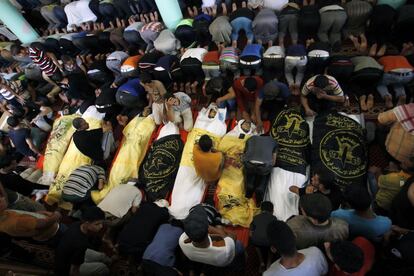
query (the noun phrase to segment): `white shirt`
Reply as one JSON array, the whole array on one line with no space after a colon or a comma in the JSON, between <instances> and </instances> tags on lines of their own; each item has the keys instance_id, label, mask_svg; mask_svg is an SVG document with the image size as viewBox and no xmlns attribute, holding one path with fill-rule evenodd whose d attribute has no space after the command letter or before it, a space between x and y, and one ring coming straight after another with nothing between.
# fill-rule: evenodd
<instances>
[{"instance_id":1,"label":"white shirt","mask_svg":"<svg viewBox=\"0 0 414 276\"><path fill-rule=\"evenodd\" d=\"M270 9L277 11L281 11L285 5L290 1L286 0L264 0L264 7Z\"/></svg>"},{"instance_id":2,"label":"white shirt","mask_svg":"<svg viewBox=\"0 0 414 276\"><path fill-rule=\"evenodd\" d=\"M105 212L107 212L119 218L123 217L128 211L132 206L139 206L141 202L142 198L142 193L137 187L126 184L121 184L112 189L99 204L98 207Z\"/></svg>"},{"instance_id":3,"label":"white shirt","mask_svg":"<svg viewBox=\"0 0 414 276\"><path fill-rule=\"evenodd\" d=\"M305 249L299 250L298 252L303 254L305 258L300 265L295 268L287 269L282 265L280 263L280 259L273 263L263 274L263 276L316 276L325 275L328 271L328 264L324 256L320 250L316 247L310 247Z\"/></svg>"},{"instance_id":4,"label":"white shirt","mask_svg":"<svg viewBox=\"0 0 414 276\"><path fill-rule=\"evenodd\" d=\"M201 63L203 61L204 55L208 52L206 49L202 48L190 48L185 51L180 60L181 63L185 58L189 58L189 57L198 59Z\"/></svg>"},{"instance_id":5,"label":"white shirt","mask_svg":"<svg viewBox=\"0 0 414 276\"><path fill-rule=\"evenodd\" d=\"M186 257L193 261L206 264L220 267L224 267L230 264L233 260L235 256L235 243L233 239L229 237L224 237L225 245L226 246L220 247L213 246L211 238L209 237L210 246L207 248L199 248L194 246L191 242L185 243L188 238L187 234L183 233L180 237L179 242L180 247Z\"/></svg>"}]
</instances>

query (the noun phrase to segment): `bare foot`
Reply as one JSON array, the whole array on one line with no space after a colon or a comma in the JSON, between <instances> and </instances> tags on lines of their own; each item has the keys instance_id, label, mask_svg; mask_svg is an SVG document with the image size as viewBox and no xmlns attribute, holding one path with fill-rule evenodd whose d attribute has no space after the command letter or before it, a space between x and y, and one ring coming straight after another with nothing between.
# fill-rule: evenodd
<instances>
[{"instance_id":1,"label":"bare foot","mask_svg":"<svg viewBox=\"0 0 414 276\"><path fill-rule=\"evenodd\" d=\"M223 2L221 6L222 6L222 13L225 17L227 14L227 7L225 3Z\"/></svg>"},{"instance_id":2,"label":"bare foot","mask_svg":"<svg viewBox=\"0 0 414 276\"><path fill-rule=\"evenodd\" d=\"M376 56L377 51L377 47L378 47L377 43L374 43L371 47L369 52L369 56L373 57Z\"/></svg>"},{"instance_id":3,"label":"bare foot","mask_svg":"<svg viewBox=\"0 0 414 276\"><path fill-rule=\"evenodd\" d=\"M232 12L235 12L237 10L237 6L236 3L232 3Z\"/></svg>"},{"instance_id":4,"label":"bare foot","mask_svg":"<svg viewBox=\"0 0 414 276\"><path fill-rule=\"evenodd\" d=\"M387 109L389 109L393 108L393 104L392 97L390 96L385 96L384 101L385 99L385 105Z\"/></svg>"},{"instance_id":5,"label":"bare foot","mask_svg":"<svg viewBox=\"0 0 414 276\"><path fill-rule=\"evenodd\" d=\"M384 56L387 48L388 47L384 44L385 45L382 45L380 49L379 49L377 53L377 57L381 57Z\"/></svg>"},{"instance_id":6,"label":"bare foot","mask_svg":"<svg viewBox=\"0 0 414 276\"><path fill-rule=\"evenodd\" d=\"M367 109L369 110L373 108L374 104L374 96L371 94L369 94L367 98Z\"/></svg>"},{"instance_id":7,"label":"bare foot","mask_svg":"<svg viewBox=\"0 0 414 276\"><path fill-rule=\"evenodd\" d=\"M368 108L367 109L366 95L364 95L360 97L359 100L360 106L362 111L365 112L366 112Z\"/></svg>"},{"instance_id":8,"label":"bare foot","mask_svg":"<svg viewBox=\"0 0 414 276\"><path fill-rule=\"evenodd\" d=\"M406 96L400 96L398 99L397 105L402 105L406 104Z\"/></svg>"}]
</instances>

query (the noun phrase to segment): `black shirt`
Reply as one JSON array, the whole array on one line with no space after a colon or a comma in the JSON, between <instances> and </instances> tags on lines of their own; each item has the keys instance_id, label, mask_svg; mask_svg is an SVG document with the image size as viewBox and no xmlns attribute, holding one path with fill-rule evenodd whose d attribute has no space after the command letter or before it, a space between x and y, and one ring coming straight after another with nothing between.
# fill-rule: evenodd
<instances>
[{"instance_id":1,"label":"black shirt","mask_svg":"<svg viewBox=\"0 0 414 276\"><path fill-rule=\"evenodd\" d=\"M254 12L251 10L247 8L240 8L230 14L230 22L237 18L242 17L249 18L247 19L253 20L255 16Z\"/></svg>"},{"instance_id":2,"label":"black shirt","mask_svg":"<svg viewBox=\"0 0 414 276\"><path fill-rule=\"evenodd\" d=\"M406 229L414 230L414 207L411 203L408 197L408 191L410 186L413 185L412 182L413 178L406 181L406 182L399 192L395 197L392 202L391 209L391 217L393 224L397 225L403 228L408 228Z\"/></svg>"},{"instance_id":3,"label":"black shirt","mask_svg":"<svg viewBox=\"0 0 414 276\"><path fill-rule=\"evenodd\" d=\"M92 244L87 236L82 232L80 228L81 222L77 222L72 224L69 228L63 235L56 249L55 254L55 274L61 276L69 275L71 265L81 265L84 261L85 253L88 248L92 248Z\"/></svg>"},{"instance_id":4,"label":"black shirt","mask_svg":"<svg viewBox=\"0 0 414 276\"><path fill-rule=\"evenodd\" d=\"M169 218L168 209L157 206L155 203L147 202L141 203L139 208L122 230L118 238L119 245L119 249L122 254L142 254L147 246L150 244L160 225L167 222Z\"/></svg>"},{"instance_id":5,"label":"black shirt","mask_svg":"<svg viewBox=\"0 0 414 276\"><path fill-rule=\"evenodd\" d=\"M86 130L76 131L73 135L73 140L76 146L81 153L89 157L95 161L102 161L103 159L102 140L103 136L103 132L102 127L98 129L90 130Z\"/></svg>"},{"instance_id":6,"label":"black shirt","mask_svg":"<svg viewBox=\"0 0 414 276\"><path fill-rule=\"evenodd\" d=\"M25 196L31 196L32 193L34 189L42 190L47 189L47 186L42 185L35 183L34 183L23 178L18 174L14 172L9 172L11 173L5 173L7 174L0 173L0 181L3 185L4 187L8 189L19 193Z\"/></svg>"}]
</instances>

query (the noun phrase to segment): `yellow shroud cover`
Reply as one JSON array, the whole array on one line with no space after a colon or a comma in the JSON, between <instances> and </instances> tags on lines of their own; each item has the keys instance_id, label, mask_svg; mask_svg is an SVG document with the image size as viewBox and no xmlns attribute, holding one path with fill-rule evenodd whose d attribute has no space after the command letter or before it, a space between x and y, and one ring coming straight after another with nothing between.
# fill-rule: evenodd
<instances>
[{"instance_id":1,"label":"yellow shroud cover","mask_svg":"<svg viewBox=\"0 0 414 276\"><path fill-rule=\"evenodd\" d=\"M61 199L61 194L63 187L71 173L80 166L85 165L91 164L92 160L88 157L82 154L77 148L73 140L72 140L67 151L66 152L60 165L59 170L56 177L54 181L49 188L49 192L46 199L46 202L51 205L57 203L58 203L61 208L68 210L72 208L71 204L67 202L63 202ZM102 120L99 120L95 118L83 118L89 123L89 129L96 129L101 127Z\"/></svg>"},{"instance_id":2,"label":"yellow shroud cover","mask_svg":"<svg viewBox=\"0 0 414 276\"><path fill-rule=\"evenodd\" d=\"M51 134L47 144L43 166L43 172L53 173L54 174L58 172L60 165L65 154L73 134L75 130L72 126L72 121L80 115L77 114L73 114L71 115L63 116L55 120Z\"/></svg>"},{"instance_id":3,"label":"yellow shroud cover","mask_svg":"<svg viewBox=\"0 0 414 276\"><path fill-rule=\"evenodd\" d=\"M94 202L97 204L104 198L109 191L118 185L126 182L130 178L137 178L139 167L145 156L149 143L150 139L155 128L155 124L152 117L139 117L137 116L127 124L123 131L124 138L123 138L121 147L111 169L108 182L101 191L92 191L91 195Z\"/></svg>"},{"instance_id":4,"label":"yellow shroud cover","mask_svg":"<svg viewBox=\"0 0 414 276\"><path fill-rule=\"evenodd\" d=\"M222 216L222 217L231 221L233 225L239 225L245 227L249 227L254 217L258 212L258 210L253 199L247 199L245 196L245 190L242 159L241 159L244 152L246 141L250 136L247 135L242 139L236 136L226 135L222 139L219 145L218 150L225 153L225 163L223 171L218 183L216 194L218 198L218 210Z\"/></svg>"}]
</instances>

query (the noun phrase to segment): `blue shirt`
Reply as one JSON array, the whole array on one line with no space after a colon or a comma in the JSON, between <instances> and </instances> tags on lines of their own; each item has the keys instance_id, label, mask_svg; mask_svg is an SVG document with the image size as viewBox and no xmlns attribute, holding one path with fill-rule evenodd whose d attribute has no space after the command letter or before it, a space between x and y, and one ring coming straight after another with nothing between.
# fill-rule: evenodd
<instances>
[{"instance_id":1,"label":"blue shirt","mask_svg":"<svg viewBox=\"0 0 414 276\"><path fill-rule=\"evenodd\" d=\"M25 156L34 156L35 158L36 154L30 148L26 141L27 138L31 138L30 133L31 135L31 133L30 129L25 128L21 128L16 130L12 129L8 132L9 137L13 143L17 151Z\"/></svg>"},{"instance_id":2,"label":"blue shirt","mask_svg":"<svg viewBox=\"0 0 414 276\"><path fill-rule=\"evenodd\" d=\"M183 232L182 228L174 226L170 224L162 224L159 228L152 242L146 249L143 256L143 260L149 260L159 264L163 266L173 267L175 263L175 252L178 245L180 236Z\"/></svg>"},{"instance_id":3,"label":"blue shirt","mask_svg":"<svg viewBox=\"0 0 414 276\"><path fill-rule=\"evenodd\" d=\"M298 56L298 57L302 56L306 56L307 54L307 52L305 46L300 44L296 44L288 47L286 52L286 56Z\"/></svg>"},{"instance_id":4,"label":"blue shirt","mask_svg":"<svg viewBox=\"0 0 414 276\"><path fill-rule=\"evenodd\" d=\"M392 223L388 217L380 216L376 216L375 218L371 219L364 218L357 215L354 210L339 209L332 212L330 216L335 217L345 220L349 225L349 233L351 238L358 236L362 236L372 241L377 242L381 241L384 234L388 232L391 228Z\"/></svg>"},{"instance_id":5,"label":"blue shirt","mask_svg":"<svg viewBox=\"0 0 414 276\"><path fill-rule=\"evenodd\" d=\"M240 57L250 56L254 56L260 58L261 58L263 53L263 49L262 45L256 44L247 44L244 49Z\"/></svg>"},{"instance_id":6,"label":"blue shirt","mask_svg":"<svg viewBox=\"0 0 414 276\"><path fill-rule=\"evenodd\" d=\"M140 84L140 80L137 78L136 78L128 81L122 85L118 88L118 91L122 91L132 95L135 96L140 97L146 94L144 87Z\"/></svg>"}]
</instances>

